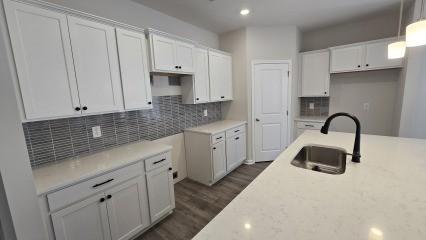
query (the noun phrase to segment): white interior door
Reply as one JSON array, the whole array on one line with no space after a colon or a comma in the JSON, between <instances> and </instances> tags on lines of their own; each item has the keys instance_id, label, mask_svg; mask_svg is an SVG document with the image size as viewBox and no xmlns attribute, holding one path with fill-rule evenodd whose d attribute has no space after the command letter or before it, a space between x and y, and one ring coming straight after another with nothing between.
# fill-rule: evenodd
<instances>
[{"instance_id":1,"label":"white interior door","mask_svg":"<svg viewBox=\"0 0 426 240\"><path fill-rule=\"evenodd\" d=\"M128 110L152 108L152 101L150 79L148 67L147 51L145 34L122 29L116 29L120 65L122 84L125 109Z\"/></svg>"},{"instance_id":2,"label":"white interior door","mask_svg":"<svg viewBox=\"0 0 426 240\"><path fill-rule=\"evenodd\" d=\"M254 65L254 110L255 122L254 126L255 152L255 158L256 162L273 160L288 146L288 114L287 116L288 107L289 65L284 63L279 63L273 64L267 63Z\"/></svg>"},{"instance_id":3,"label":"white interior door","mask_svg":"<svg viewBox=\"0 0 426 240\"><path fill-rule=\"evenodd\" d=\"M75 108L80 106L70 43L66 16L63 14L43 9L12 1L5 1L6 13L9 26L10 34L17 70L26 119L35 119L76 115L80 115L81 111L76 111Z\"/></svg>"},{"instance_id":4,"label":"white interior door","mask_svg":"<svg viewBox=\"0 0 426 240\"><path fill-rule=\"evenodd\" d=\"M120 77L118 61L115 31L114 27L103 24L74 17L68 16L69 27L73 54L80 98L81 105L83 106L83 113L95 113L117 111L122 107L122 97Z\"/></svg>"}]
</instances>

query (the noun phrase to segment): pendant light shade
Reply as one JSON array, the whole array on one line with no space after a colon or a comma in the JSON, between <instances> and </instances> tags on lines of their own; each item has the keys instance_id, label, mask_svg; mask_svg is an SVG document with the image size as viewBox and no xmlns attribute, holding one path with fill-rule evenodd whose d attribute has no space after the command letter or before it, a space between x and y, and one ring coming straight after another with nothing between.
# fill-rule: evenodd
<instances>
[{"instance_id":1,"label":"pendant light shade","mask_svg":"<svg viewBox=\"0 0 426 240\"><path fill-rule=\"evenodd\" d=\"M407 46L410 47L414 47L419 46L426 45L426 20L420 20L407 26L406 31L406 36Z\"/></svg>"},{"instance_id":2,"label":"pendant light shade","mask_svg":"<svg viewBox=\"0 0 426 240\"><path fill-rule=\"evenodd\" d=\"M399 42L395 42L388 45L388 59L396 59L403 58L405 55L406 49L406 45L405 41L397 41Z\"/></svg>"}]
</instances>

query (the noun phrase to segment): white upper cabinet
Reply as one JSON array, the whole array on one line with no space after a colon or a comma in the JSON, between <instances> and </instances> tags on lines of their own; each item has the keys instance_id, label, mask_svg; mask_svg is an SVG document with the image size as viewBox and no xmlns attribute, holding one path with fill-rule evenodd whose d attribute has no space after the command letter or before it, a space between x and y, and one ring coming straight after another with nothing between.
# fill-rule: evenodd
<instances>
[{"instance_id":1,"label":"white upper cabinet","mask_svg":"<svg viewBox=\"0 0 426 240\"><path fill-rule=\"evenodd\" d=\"M69 28L73 55L78 85L80 101L83 112L88 114L114 111L119 111L122 107L122 97L118 61L116 40L114 27L107 25L79 18L68 16Z\"/></svg>"},{"instance_id":2,"label":"white upper cabinet","mask_svg":"<svg viewBox=\"0 0 426 240\"><path fill-rule=\"evenodd\" d=\"M82 112L74 110L80 106L71 49L66 16L60 13L34 7L24 4L11 1L5 1L5 6L7 18L19 82L20 94L22 98L24 114L27 120L31 120L64 116L78 115Z\"/></svg>"},{"instance_id":3,"label":"white upper cabinet","mask_svg":"<svg viewBox=\"0 0 426 240\"><path fill-rule=\"evenodd\" d=\"M330 74L330 54L329 50L321 50L323 51L308 52L300 54L301 60L301 72L302 82L301 93L301 97L322 97L329 96Z\"/></svg>"},{"instance_id":4,"label":"white upper cabinet","mask_svg":"<svg viewBox=\"0 0 426 240\"><path fill-rule=\"evenodd\" d=\"M195 74L191 76L187 76L183 77L181 82L182 86L182 91L183 103L188 104L192 104L205 103L210 101L210 87L209 74L208 51L207 49L197 48L195 51Z\"/></svg>"},{"instance_id":5,"label":"white upper cabinet","mask_svg":"<svg viewBox=\"0 0 426 240\"><path fill-rule=\"evenodd\" d=\"M178 40L172 38L151 33L149 39L150 43L151 59L151 70L154 72L177 73L186 74L193 74L195 67L195 60L194 58L195 46L191 43Z\"/></svg>"},{"instance_id":6,"label":"white upper cabinet","mask_svg":"<svg viewBox=\"0 0 426 240\"><path fill-rule=\"evenodd\" d=\"M221 52L209 50L209 66L210 88L210 101L223 101L232 100L233 96L232 79L232 57L229 55Z\"/></svg>"},{"instance_id":7,"label":"white upper cabinet","mask_svg":"<svg viewBox=\"0 0 426 240\"><path fill-rule=\"evenodd\" d=\"M366 45L366 53L365 68L369 70L380 69L391 68L395 68L402 67L403 59L404 58L396 59L388 59L388 45L393 42L395 41L393 40L389 41L383 41L372 43Z\"/></svg>"},{"instance_id":8,"label":"white upper cabinet","mask_svg":"<svg viewBox=\"0 0 426 240\"><path fill-rule=\"evenodd\" d=\"M152 108L152 100L150 80L148 65L146 40L144 34L122 29L116 29L120 67L125 110L146 109Z\"/></svg>"},{"instance_id":9,"label":"white upper cabinet","mask_svg":"<svg viewBox=\"0 0 426 240\"><path fill-rule=\"evenodd\" d=\"M152 71L156 71L161 72L163 71L168 72L172 72L177 71L176 65L175 53L174 40L161 36L155 35L151 35L151 53L152 53L151 57Z\"/></svg>"},{"instance_id":10,"label":"white upper cabinet","mask_svg":"<svg viewBox=\"0 0 426 240\"><path fill-rule=\"evenodd\" d=\"M331 72L336 73L343 72L362 71L362 62L363 56L364 46L352 46L350 47L337 48L331 50L332 55L331 58Z\"/></svg>"},{"instance_id":11,"label":"white upper cabinet","mask_svg":"<svg viewBox=\"0 0 426 240\"><path fill-rule=\"evenodd\" d=\"M179 66L179 71L186 73L194 73L195 69L195 58L194 60L195 50L194 45L183 42L177 41L175 41L176 57L176 65Z\"/></svg>"},{"instance_id":12,"label":"white upper cabinet","mask_svg":"<svg viewBox=\"0 0 426 240\"><path fill-rule=\"evenodd\" d=\"M331 48L331 66L330 73L336 73L360 71L375 70L393 68L398 68L402 67L403 59L389 60L387 56L387 46L396 39L382 39L374 41L356 44Z\"/></svg>"}]
</instances>

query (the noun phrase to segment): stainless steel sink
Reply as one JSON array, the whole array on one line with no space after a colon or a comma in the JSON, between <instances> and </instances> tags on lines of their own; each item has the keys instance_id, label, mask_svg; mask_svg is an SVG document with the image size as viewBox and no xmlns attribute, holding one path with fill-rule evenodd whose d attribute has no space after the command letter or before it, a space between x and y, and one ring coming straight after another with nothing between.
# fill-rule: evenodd
<instances>
[{"instance_id":1,"label":"stainless steel sink","mask_svg":"<svg viewBox=\"0 0 426 240\"><path fill-rule=\"evenodd\" d=\"M343 149L330 147L326 147L317 145L308 145L303 147L292 161L291 164L297 167L329 174L333 174L335 175L344 173L346 168L346 160L347 152Z\"/></svg>"}]
</instances>

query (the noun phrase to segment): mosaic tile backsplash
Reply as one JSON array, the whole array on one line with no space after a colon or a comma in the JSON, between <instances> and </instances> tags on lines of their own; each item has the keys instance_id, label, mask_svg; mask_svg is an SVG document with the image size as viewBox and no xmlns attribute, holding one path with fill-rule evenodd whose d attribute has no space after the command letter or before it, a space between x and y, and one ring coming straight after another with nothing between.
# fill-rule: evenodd
<instances>
[{"instance_id":1,"label":"mosaic tile backsplash","mask_svg":"<svg viewBox=\"0 0 426 240\"><path fill-rule=\"evenodd\" d=\"M300 115L303 116L328 116L329 114L329 98L327 97L302 97L301 100ZM309 106L310 103L314 103L314 109L310 109Z\"/></svg>"},{"instance_id":2,"label":"mosaic tile backsplash","mask_svg":"<svg viewBox=\"0 0 426 240\"><path fill-rule=\"evenodd\" d=\"M153 109L97 115L63 119L44 121L24 123L23 126L31 164L34 167L46 163L62 160L67 158L89 153L97 152L102 150L136 141L145 140L153 140L180 133L186 128L192 127L216 121L221 120L221 103L211 103L195 105L182 105L182 96L162 96L160 97L153 97ZM92 129L95 126L101 126L102 136L98 138L93 138ZM204 118L203 113L204 109L208 109L208 116Z\"/></svg>"}]
</instances>

